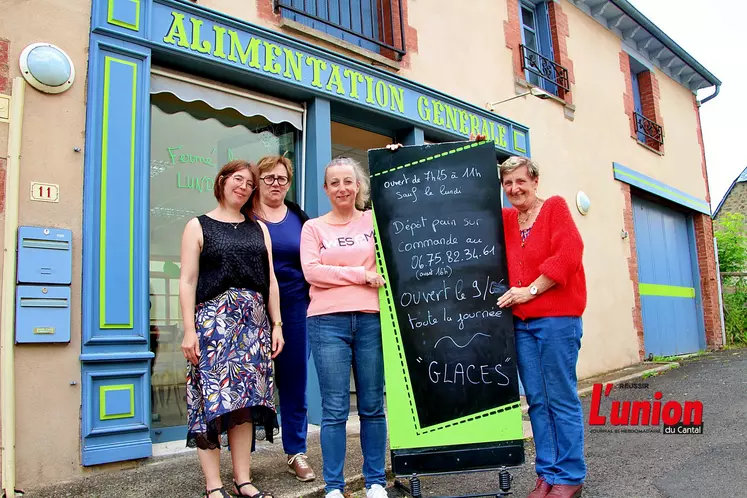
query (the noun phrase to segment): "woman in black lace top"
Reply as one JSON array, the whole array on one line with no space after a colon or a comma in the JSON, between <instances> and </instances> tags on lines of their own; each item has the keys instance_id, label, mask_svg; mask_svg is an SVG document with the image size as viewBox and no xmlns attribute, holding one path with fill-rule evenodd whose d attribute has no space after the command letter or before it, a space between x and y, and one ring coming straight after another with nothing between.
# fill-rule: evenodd
<instances>
[{"instance_id":1,"label":"woman in black lace top","mask_svg":"<svg viewBox=\"0 0 747 498\"><path fill-rule=\"evenodd\" d=\"M185 330L182 350L188 361L187 384L188 429L187 446L198 448L198 455L206 480L207 497L212 498L229 497L220 479L220 434L227 432L232 456L235 494L260 498L273 496L259 491L251 484L250 469L255 424L264 426L269 441L277 424L274 402L272 361L281 351L284 344L280 314L278 285L273 271L270 235L265 225L251 216L251 198L255 185L249 162L235 159L223 166L215 179L214 194L219 204L217 208L188 222L183 235L181 253L180 299Z\"/></svg>"}]
</instances>

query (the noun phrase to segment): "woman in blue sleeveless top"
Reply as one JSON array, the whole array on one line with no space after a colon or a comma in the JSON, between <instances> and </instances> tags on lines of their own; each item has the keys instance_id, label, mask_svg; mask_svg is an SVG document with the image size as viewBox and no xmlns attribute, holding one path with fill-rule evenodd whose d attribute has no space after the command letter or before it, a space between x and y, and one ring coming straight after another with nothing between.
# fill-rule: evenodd
<instances>
[{"instance_id":1,"label":"woman in blue sleeveless top","mask_svg":"<svg viewBox=\"0 0 747 498\"><path fill-rule=\"evenodd\" d=\"M283 447L287 457L288 471L302 482L315 480L315 475L306 458L307 414L307 366L310 353L306 324L306 315L309 302L308 286L301 267L300 254L301 227L309 218L299 206L286 198L293 176L292 162L284 156L275 155L262 158L254 168L257 193L254 197L254 215L265 223L271 235L274 269L278 281L285 343L283 351L275 360L275 378L279 392Z\"/></svg>"},{"instance_id":2,"label":"woman in blue sleeveless top","mask_svg":"<svg viewBox=\"0 0 747 498\"><path fill-rule=\"evenodd\" d=\"M187 382L188 446L198 448L198 455L206 480L206 497L225 498L230 496L222 485L220 474L220 435L227 431L234 471L234 490L237 495L257 498L272 497L252 486L250 469L255 425L264 425L270 440L277 421L275 412L272 361L282 350L284 344L277 283L272 266L272 246L267 228L251 216L252 195L255 183L248 161L234 160L223 166L215 179L214 194L219 204L217 208L188 222L183 235L181 253L180 300L185 329L182 350L188 361Z\"/></svg>"}]
</instances>

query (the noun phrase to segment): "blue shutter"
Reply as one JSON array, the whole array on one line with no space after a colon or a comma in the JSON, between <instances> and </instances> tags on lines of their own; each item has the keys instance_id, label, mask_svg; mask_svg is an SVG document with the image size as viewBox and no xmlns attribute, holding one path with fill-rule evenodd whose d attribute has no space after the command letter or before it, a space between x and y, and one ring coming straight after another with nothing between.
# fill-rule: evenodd
<instances>
[{"instance_id":1,"label":"blue shutter","mask_svg":"<svg viewBox=\"0 0 747 498\"><path fill-rule=\"evenodd\" d=\"M634 103L634 110L642 115L642 103L640 89L638 79L638 73L633 68L632 61L631 63L631 78L633 95ZM644 134L640 131L638 131L637 136L638 140L645 143L646 139Z\"/></svg>"},{"instance_id":2,"label":"blue shutter","mask_svg":"<svg viewBox=\"0 0 747 498\"><path fill-rule=\"evenodd\" d=\"M329 22L329 24L314 20L304 15L281 9L283 17L293 20L353 44L378 53L378 45L336 27L340 26L374 39L381 39L379 32L379 21L378 17L381 13L380 0L282 0L286 4L290 3L294 8L305 11L309 14Z\"/></svg>"},{"instance_id":3,"label":"blue shutter","mask_svg":"<svg viewBox=\"0 0 747 498\"><path fill-rule=\"evenodd\" d=\"M536 5L535 12L535 17L537 21L537 32L539 43L540 53L549 60L555 61L553 48L552 44L551 27L547 2L541 2ZM548 92L557 95L558 89L556 85L547 80L542 80L542 87Z\"/></svg>"}]
</instances>

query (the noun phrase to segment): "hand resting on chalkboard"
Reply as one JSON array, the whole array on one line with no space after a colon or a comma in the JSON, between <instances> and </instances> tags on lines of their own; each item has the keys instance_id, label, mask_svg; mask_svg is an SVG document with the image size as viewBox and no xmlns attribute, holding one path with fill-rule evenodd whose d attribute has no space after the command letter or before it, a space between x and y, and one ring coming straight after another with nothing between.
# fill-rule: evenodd
<instances>
[{"instance_id":1,"label":"hand resting on chalkboard","mask_svg":"<svg viewBox=\"0 0 747 498\"><path fill-rule=\"evenodd\" d=\"M384 147L394 152L401 147L402 147L402 144L398 143L394 143L396 144L389 144Z\"/></svg>"}]
</instances>

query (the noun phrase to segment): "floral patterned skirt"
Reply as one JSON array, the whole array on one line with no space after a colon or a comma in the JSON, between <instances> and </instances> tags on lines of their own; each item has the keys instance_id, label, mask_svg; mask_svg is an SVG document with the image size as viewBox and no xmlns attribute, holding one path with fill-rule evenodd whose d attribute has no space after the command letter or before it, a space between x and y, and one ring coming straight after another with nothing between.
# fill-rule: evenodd
<instances>
[{"instance_id":1,"label":"floral patterned skirt","mask_svg":"<svg viewBox=\"0 0 747 498\"><path fill-rule=\"evenodd\" d=\"M271 351L271 332L262 295L252 290L231 288L210 301L199 304L196 309L195 325L200 347L199 366L188 362L187 377L187 403L188 425L187 446L213 450L220 447L220 435L235 426L249 422L265 427L268 441L272 441L273 429L278 425L275 411Z\"/></svg>"}]
</instances>

